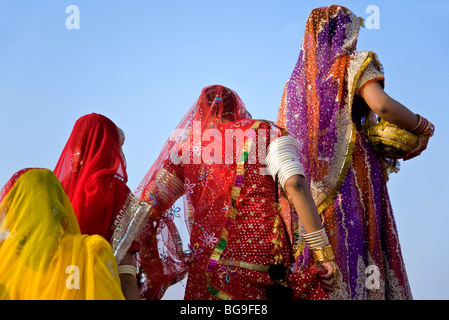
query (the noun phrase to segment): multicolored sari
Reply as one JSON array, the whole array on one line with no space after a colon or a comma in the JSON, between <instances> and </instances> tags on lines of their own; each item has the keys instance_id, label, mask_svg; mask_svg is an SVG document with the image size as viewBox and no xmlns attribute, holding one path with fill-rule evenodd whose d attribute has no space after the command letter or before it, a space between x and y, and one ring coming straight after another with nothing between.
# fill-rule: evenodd
<instances>
[{"instance_id":1,"label":"multicolored sari","mask_svg":"<svg viewBox=\"0 0 449 320\"><path fill-rule=\"evenodd\" d=\"M57 178L49 169L25 169L15 174L4 187L0 195L0 300L32 300L119 299L124 299L121 288L115 260L110 244L103 238L97 235L92 236L82 235L69 199Z\"/></svg>"},{"instance_id":2,"label":"multicolored sari","mask_svg":"<svg viewBox=\"0 0 449 320\"><path fill-rule=\"evenodd\" d=\"M125 138L122 130L117 127L112 121L103 115L92 113L78 119L67 142L55 168L54 172L61 182L71 201L82 232L90 235L99 234L112 244L119 263L125 252L118 252L117 247L121 240L125 229L124 224L133 221L140 221L138 215L147 213L139 209L139 201L133 195L127 184L126 160L121 148ZM138 250L138 243L134 242L130 249L132 251Z\"/></svg>"},{"instance_id":3,"label":"multicolored sari","mask_svg":"<svg viewBox=\"0 0 449 320\"><path fill-rule=\"evenodd\" d=\"M411 295L387 189L385 170L391 163L377 155L371 147L362 126L372 119L373 114L358 93L362 87L374 81L384 82L382 66L373 52L355 51L361 20L344 6L333 6L314 9L309 16L298 61L286 85L279 110L277 124L285 129L300 142L300 158L325 227L336 256L336 261L341 271L340 287L332 296L337 299L410 299ZM307 247L298 264L308 266Z\"/></svg>"},{"instance_id":4,"label":"multicolored sari","mask_svg":"<svg viewBox=\"0 0 449 320\"><path fill-rule=\"evenodd\" d=\"M296 230L292 225L292 219L282 219L276 199L276 187L272 177L264 173L266 150L271 140L271 134L280 135L286 132L267 121L253 120L235 92L223 86L211 86L203 89L202 93L165 145L160 156L136 190L136 195L152 205L150 219L140 238L141 250L138 255L138 261L144 272L142 295L149 299L159 299L169 285L181 279L188 274L185 296L186 300L211 299L267 299L275 281L269 271L271 265L292 266L294 262L293 251L296 243L287 230ZM290 288L294 299L327 299L327 294L321 286L316 269L308 268L299 273L290 273L283 275ZM176 215L185 217L189 233L186 238L188 247L182 247L181 235L175 225ZM184 196L184 211L174 205L176 200Z\"/></svg>"}]
</instances>

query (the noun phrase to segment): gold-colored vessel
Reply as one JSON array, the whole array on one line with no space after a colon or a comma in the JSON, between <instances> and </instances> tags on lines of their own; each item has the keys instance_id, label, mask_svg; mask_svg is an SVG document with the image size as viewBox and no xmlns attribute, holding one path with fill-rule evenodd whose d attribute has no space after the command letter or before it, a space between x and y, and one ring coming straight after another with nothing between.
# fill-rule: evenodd
<instances>
[{"instance_id":1,"label":"gold-colored vessel","mask_svg":"<svg viewBox=\"0 0 449 320\"><path fill-rule=\"evenodd\" d=\"M380 117L380 121L376 124L371 126L367 129L368 138L375 151L385 157L395 159L402 159L411 151L417 147L418 143L418 136L410 132L384 120Z\"/></svg>"}]
</instances>

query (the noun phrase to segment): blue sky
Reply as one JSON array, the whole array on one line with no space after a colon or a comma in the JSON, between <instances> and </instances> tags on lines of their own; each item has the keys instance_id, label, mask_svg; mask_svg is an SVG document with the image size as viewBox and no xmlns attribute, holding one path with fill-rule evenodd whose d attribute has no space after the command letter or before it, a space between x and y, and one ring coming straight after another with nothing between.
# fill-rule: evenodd
<instances>
[{"instance_id":1,"label":"blue sky","mask_svg":"<svg viewBox=\"0 0 449 320\"><path fill-rule=\"evenodd\" d=\"M448 237L449 213L447 205L449 175L444 162L448 159L448 112L447 103L449 62L446 55L449 49L448 24L449 2L444 0L412 1L396 1L378 0L368 1L246 0L221 2L200 0L157 1L18 0L1 0L0 8L0 185L4 184L14 172L26 167L43 167L53 169L76 120L83 115L93 112L104 114L124 130L126 137L124 149L128 161L129 187L134 190L157 156L163 143L205 86L212 84L224 84L238 93L254 117L275 120L283 86L297 61L307 16L313 8L338 3L348 7L359 16L366 18L371 14L364 12L369 5L376 5L380 11L380 29L362 29L357 49L376 51L385 69L387 93L414 111L426 117L436 125L436 134L430 141L428 149L418 158L402 163L401 171L391 177L388 186L413 294L416 299L449 299L444 269L449 263ZM77 5L80 11L80 29L66 29L66 6Z\"/></svg>"}]
</instances>

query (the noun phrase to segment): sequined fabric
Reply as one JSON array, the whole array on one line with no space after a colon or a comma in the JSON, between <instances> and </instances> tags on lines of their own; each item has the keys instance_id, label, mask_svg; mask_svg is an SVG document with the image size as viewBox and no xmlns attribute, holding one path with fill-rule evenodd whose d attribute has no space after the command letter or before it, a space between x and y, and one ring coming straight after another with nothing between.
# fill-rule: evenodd
<instances>
[{"instance_id":1,"label":"sequined fabric","mask_svg":"<svg viewBox=\"0 0 449 320\"><path fill-rule=\"evenodd\" d=\"M123 131L117 127L113 121L100 114L92 113L79 118L76 122L57 163L54 171L70 199L83 234L98 235L102 236L115 247L118 237L122 237L123 226L135 218L134 214L137 208L133 194L127 185L126 161L122 149L125 138ZM138 243L135 242L130 250L134 251L138 249Z\"/></svg>"},{"instance_id":2,"label":"sequined fabric","mask_svg":"<svg viewBox=\"0 0 449 320\"><path fill-rule=\"evenodd\" d=\"M285 134L285 130L280 129L270 122L251 119L238 96L234 93L234 103L226 102L226 95L232 90L219 86L211 86L216 96L210 96L210 87L204 89L194 108L189 111L177 128L187 128L186 132L179 129L171 139L175 141L170 149L165 148L147 176L136 191L140 198L153 206L149 221L140 238L141 249L137 259L144 273L142 293L146 299L159 299L169 285L181 279L188 273L185 299L266 299L265 290L274 283L267 272L269 265L282 264L291 267L294 263L292 247L296 245L297 228L291 224L292 219L284 219L276 202L275 180L266 171L265 164L266 150L271 140L273 127L278 135ZM293 290L295 299L327 299L327 294L322 287L315 269L307 269L300 273L292 273L285 279ZM173 221L176 217L185 217L189 231L188 239L178 233ZM194 137L196 120L200 120L199 126L202 136L207 132L214 139L199 145ZM174 201L183 195L184 208L174 208ZM181 157L175 153L180 150L191 150ZM236 115L226 121L222 121L227 114ZM182 243L188 244L188 251L183 250ZM217 101L221 104L217 109L213 108ZM229 132L233 136L229 139L225 138ZM199 154L202 161L194 161ZM211 116L208 110L214 110Z\"/></svg>"},{"instance_id":3,"label":"sequined fabric","mask_svg":"<svg viewBox=\"0 0 449 320\"><path fill-rule=\"evenodd\" d=\"M341 271L340 288L333 293L332 298L339 299L386 299L399 300L412 298L396 226L381 162L369 143L363 131L358 131L351 164L344 182L333 202L323 212L324 225L335 253L337 263Z\"/></svg>"},{"instance_id":4,"label":"sequined fabric","mask_svg":"<svg viewBox=\"0 0 449 320\"><path fill-rule=\"evenodd\" d=\"M258 163L245 165L245 173L241 188L240 195L235 206L236 212L235 220L228 231L226 248L220 256L219 265L215 267L211 275L210 283L233 299L245 299L256 300L265 299L265 288L272 283L267 272L256 271L232 266L220 261L242 261L257 265L268 266L275 263L277 257L283 263L289 265L293 264L291 247L286 230L275 201L275 185L271 175L260 175L260 170L264 166ZM191 237L191 243L199 254L190 269L185 298L194 300L217 298L208 288L208 282L203 270L207 268L210 256L220 239L222 225L214 219L215 211L226 210L226 208L216 208L212 206L203 217L196 218L192 226ZM192 190L192 200L194 207L198 206L196 195L205 192L214 197L214 184L208 183L203 184L198 178L198 170L203 170L201 167L196 169L191 167L185 167L185 177L188 181L199 181ZM302 283L308 290L301 289L301 293L295 298L322 298L320 288L314 283L316 274L312 271L307 271L302 274L304 279ZM204 178L213 180L219 177L211 173ZM204 171L218 170L216 168L205 166ZM242 127L246 129L253 121ZM315 296L313 290L318 290Z\"/></svg>"},{"instance_id":5,"label":"sequined fabric","mask_svg":"<svg viewBox=\"0 0 449 320\"><path fill-rule=\"evenodd\" d=\"M298 139L300 146L300 158L336 257L336 261L340 269L338 289L330 296L335 299L408 299L412 297L401 253L397 232L388 194L384 172L386 162L376 154L369 144L363 129L363 122L370 118L370 111L363 99L357 95L362 87L376 80L383 84L383 70L375 53L355 50L360 21L350 10L341 6L331 6L314 9L308 18L299 59L284 90L279 111L277 124L286 128L290 134ZM305 247L300 249L297 260L299 269L311 262L309 249Z\"/></svg>"}]
</instances>

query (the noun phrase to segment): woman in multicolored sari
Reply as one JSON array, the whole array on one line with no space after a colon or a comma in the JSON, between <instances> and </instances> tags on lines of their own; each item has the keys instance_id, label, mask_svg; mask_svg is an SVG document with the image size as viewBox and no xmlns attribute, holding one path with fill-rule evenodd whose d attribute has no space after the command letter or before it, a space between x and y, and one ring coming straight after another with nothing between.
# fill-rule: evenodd
<instances>
[{"instance_id":1,"label":"woman in multicolored sari","mask_svg":"<svg viewBox=\"0 0 449 320\"><path fill-rule=\"evenodd\" d=\"M327 299L328 290L332 290L333 276L332 251L298 161L296 140L270 122L252 119L237 94L228 88L215 85L204 88L200 96L166 143L160 155L139 186L135 194L152 206L151 214L145 228L140 235L140 251L137 259L143 271L142 294L146 299L160 299L168 286L181 279L188 273L185 296L186 300L211 299ZM294 257L298 235L297 220L302 220L309 241L314 246L317 265L299 273L294 270ZM180 235L173 220L181 209L174 206L176 200L184 196L184 213L189 231L188 250L184 252ZM275 180L279 181L280 189L291 197L292 202L300 215L280 216ZM132 229L126 231L133 238Z\"/></svg>"},{"instance_id":2,"label":"woman in multicolored sari","mask_svg":"<svg viewBox=\"0 0 449 320\"><path fill-rule=\"evenodd\" d=\"M55 168L54 172L61 182L70 199L82 233L92 235L96 234L102 236L111 243L119 266L119 272L124 292L128 299L140 299L136 278L136 271L132 265L132 253L138 250L138 243L132 239L126 239L130 242L127 246L128 250L122 250L124 240L120 237L123 217L133 217L133 224L140 225L141 221L136 218L147 213L148 206L136 199L127 185L126 161L122 149L125 139L123 131L119 128L108 118L100 114L92 113L79 118L76 122Z\"/></svg>"},{"instance_id":3,"label":"woman in multicolored sari","mask_svg":"<svg viewBox=\"0 0 449 320\"><path fill-rule=\"evenodd\" d=\"M298 140L300 146L299 159L303 165L314 199L333 248L339 270L337 289L330 296L335 299L411 299L412 295L407 277L394 218L387 189L387 168L392 169L393 161L380 156L371 147L363 128L376 114L386 120L420 136L418 146L406 155L405 160L415 157L425 149L434 129L432 124L390 97L383 91L384 81L383 69L375 53L364 51L355 51L359 29L364 22L345 7L335 5L314 9L309 16L298 61L285 88L279 111L277 124L285 129ZM299 257L299 265L309 266L307 246Z\"/></svg>"},{"instance_id":4,"label":"woman in multicolored sari","mask_svg":"<svg viewBox=\"0 0 449 320\"><path fill-rule=\"evenodd\" d=\"M72 206L68 197L56 176L49 169L25 169L14 174L0 193L0 300L7 300L101 300L124 299L120 283L116 262L110 245L103 237L96 235L90 236L81 234Z\"/></svg>"}]
</instances>

